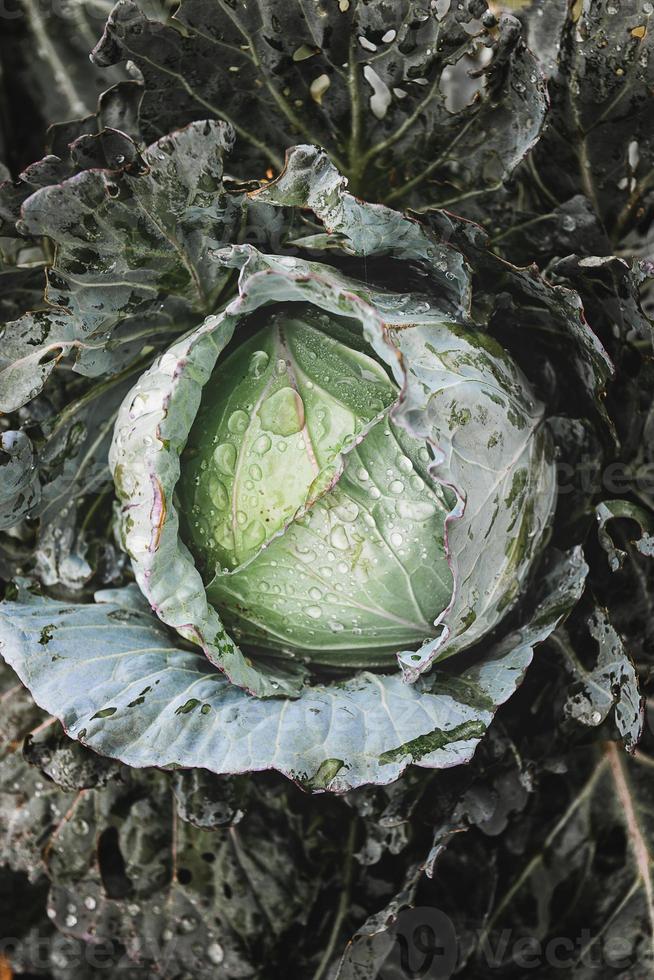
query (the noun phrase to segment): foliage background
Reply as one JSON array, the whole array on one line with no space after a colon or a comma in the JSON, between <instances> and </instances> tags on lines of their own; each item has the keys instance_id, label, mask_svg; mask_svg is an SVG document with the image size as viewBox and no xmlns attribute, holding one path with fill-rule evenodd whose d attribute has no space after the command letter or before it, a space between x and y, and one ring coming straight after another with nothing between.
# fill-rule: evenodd
<instances>
[{"instance_id":1,"label":"foliage background","mask_svg":"<svg viewBox=\"0 0 654 980\"><path fill-rule=\"evenodd\" d=\"M221 778L202 773L131 770L73 744L35 705L8 668L0 668L0 917L3 940L0 975L271 978L289 974L315 979L406 977L395 935L417 938L406 908L441 910L454 925L457 975L468 977L650 977L654 961L652 738L648 715L637 747L639 700L651 695L654 586L651 569L652 441L651 221L654 198L650 2L589 0L500 4L341 3L276 5L185 0L178 12L154 0L139 5L19 0L2 6L0 156L12 178L0 195L0 286L3 321L39 306L51 246L38 227L15 226L28 194L96 164L138 168L125 143L93 138L106 125L132 136L139 147L195 119L228 118L236 127L233 180L257 180L279 169L286 146L305 139L324 145L362 196L421 211L439 205L482 224L491 249L518 267L536 263L548 282L577 289L588 319L617 366L605 403L615 436L601 448L582 416L560 436L579 458L570 478L575 488L556 528L581 527L591 577L582 604L546 644L469 765L439 773L413 769L389 787L355 790L343 797L312 796L278 776ZM118 332L119 364L107 387L58 369L46 393L17 413L35 453L37 474L20 490L39 515L3 532L0 572L5 580L29 571L57 596L78 596L123 582L126 562L110 536L111 502L100 463L108 418L140 363L131 359L133 336ZM175 324L152 320L153 343L182 328L191 311L180 301ZM479 248L479 278L499 267ZM25 172L45 149L58 157ZM515 314L515 301L505 293L503 316ZM542 386L556 392L556 380L543 373ZM13 458L3 442L3 470Z\"/></svg>"}]
</instances>

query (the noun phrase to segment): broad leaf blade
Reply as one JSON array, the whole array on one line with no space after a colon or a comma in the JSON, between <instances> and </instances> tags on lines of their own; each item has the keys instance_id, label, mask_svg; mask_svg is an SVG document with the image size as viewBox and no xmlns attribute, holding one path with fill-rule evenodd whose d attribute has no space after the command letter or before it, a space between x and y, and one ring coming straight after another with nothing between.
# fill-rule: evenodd
<instances>
[{"instance_id":1,"label":"broad leaf blade","mask_svg":"<svg viewBox=\"0 0 654 980\"><path fill-rule=\"evenodd\" d=\"M69 734L98 751L134 767L199 767L226 774L273 768L312 788L341 792L369 782L393 782L410 763L429 768L447 768L470 760L498 705L509 699L531 660L533 646L547 637L578 599L587 569L577 552L551 569L543 601L526 625L486 651L481 661L453 675L432 674L409 686L399 676L362 673L349 680L306 688L297 700L254 698L230 683L200 655L181 650L152 615L118 603L68 605L23 590L18 600L3 605L0 620L1 653L31 690L37 702L60 717Z\"/></svg>"}]
</instances>

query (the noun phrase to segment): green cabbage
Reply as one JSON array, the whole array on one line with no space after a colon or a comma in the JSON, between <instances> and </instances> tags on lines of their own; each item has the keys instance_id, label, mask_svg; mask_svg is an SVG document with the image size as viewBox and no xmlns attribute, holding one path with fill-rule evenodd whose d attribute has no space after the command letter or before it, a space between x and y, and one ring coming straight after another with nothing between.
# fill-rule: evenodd
<instances>
[{"instance_id":1,"label":"green cabbage","mask_svg":"<svg viewBox=\"0 0 654 980\"><path fill-rule=\"evenodd\" d=\"M179 487L180 515L188 543L204 573L209 598L238 642L306 655L312 662L348 666L392 663L398 649L436 635L434 622L447 605L452 591L452 577L444 547L444 520L456 502L453 494L434 482L427 469L433 458L425 442L414 438L388 419L387 410L400 394L379 362L344 341L356 339L337 319L317 315L308 308L299 313L275 313L261 329L218 364L207 384L182 462Z\"/></svg>"}]
</instances>

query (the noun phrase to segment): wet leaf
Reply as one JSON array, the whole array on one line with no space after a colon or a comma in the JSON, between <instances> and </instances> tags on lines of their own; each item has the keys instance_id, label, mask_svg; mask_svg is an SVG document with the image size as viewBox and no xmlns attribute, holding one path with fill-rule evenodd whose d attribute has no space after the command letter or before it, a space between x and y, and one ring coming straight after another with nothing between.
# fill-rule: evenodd
<instances>
[{"instance_id":1,"label":"wet leaf","mask_svg":"<svg viewBox=\"0 0 654 980\"><path fill-rule=\"evenodd\" d=\"M174 17L184 31L149 21L130 0L121 0L114 9L93 58L98 65L113 65L128 58L136 62L147 82L141 118L148 134L161 125L173 128L208 114L231 123L238 135L237 152L242 177L264 176L267 168L281 169L285 148L301 141L321 145L349 180L352 190L373 199L402 200L419 195L431 202L446 198L473 178L480 190L499 185L520 162L538 137L546 106L544 81L538 64L522 41L519 22L509 15L501 18L498 28L490 34L481 23L484 4L425 5L409 0L394 5L326 2L295 4L281 10L268 3L235 4L220 0L185 0ZM476 71L476 82L467 76Z\"/></svg>"}]
</instances>

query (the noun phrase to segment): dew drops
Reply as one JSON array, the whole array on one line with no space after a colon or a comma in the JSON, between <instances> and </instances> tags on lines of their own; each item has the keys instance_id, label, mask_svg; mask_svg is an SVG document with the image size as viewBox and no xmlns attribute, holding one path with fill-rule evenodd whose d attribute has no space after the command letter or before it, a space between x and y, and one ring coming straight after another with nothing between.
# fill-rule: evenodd
<instances>
[{"instance_id":1,"label":"dew drops","mask_svg":"<svg viewBox=\"0 0 654 980\"><path fill-rule=\"evenodd\" d=\"M147 405L147 401L145 396L139 393L137 393L133 399L130 408L130 417L135 418L143 413Z\"/></svg>"},{"instance_id":2,"label":"dew drops","mask_svg":"<svg viewBox=\"0 0 654 980\"><path fill-rule=\"evenodd\" d=\"M400 517L406 520L413 521L425 521L432 517L436 511L436 506L431 500L417 501L400 500L397 504L397 512Z\"/></svg>"},{"instance_id":3,"label":"dew drops","mask_svg":"<svg viewBox=\"0 0 654 980\"><path fill-rule=\"evenodd\" d=\"M212 475L209 481L209 495L212 502L218 509L224 509L228 506L229 498L225 485L219 479Z\"/></svg>"},{"instance_id":4,"label":"dew drops","mask_svg":"<svg viewBox=\"0 0 654 980\"><path fill-rule=\"evenodd\" d=\"M216 942L212 942L207 948L207 956L210 962L214 965L221 965L224 959L224 951L221 945Z\"/></svg>"},{"instance_id":5,"label":"dew drops","mask_svg":"<svg viewBox=\"0 0 654 980\"><path fill-rule=\"evenodd\" d=\"M323 407L316 410L315 414L316 420L316 433L319 438L324 438L329 434L331 427L331 414ZM347 435L343 439L343 443L347 443Z\"/></svg>"},{"instance_id":6,"label":"dew drops","mask_svg":"<svg viewBox=\"0 0 654 980\"><path fill-rule=\"evenodd\" d=\"M335 515L342 521L346 523L350 523L355 522L359 514L359 506L353 501L346 499L338 504L334 509Z\"/></svg>"},{"instance_id":7,"label":"dew drops","mask_svg":"<svg viewBox=\"0 0 654 980\"><path fill-rule=\"evenodd\" d=\"M309 591L309 597L314 600L319 600L322 598L322 594L321 590L316 587L312 587Z\"/></svg>"},{"instance_id":8,"label":"dew drops","mask_svg":"<svg viewBox=\"0 0 654 980\"><path fill-rule=\"evenodd\" d=\"M250 359L248 369L250 374L255 378L259 378L264 374L269 363L269 356L265 351L259 350L253 353Z\"/></svg>"},{"instance_id":9,"label":"dew drops","mask_svg":"<svg viewBox=\"0 0 654 980\"><path fill-rule=\"evenodd\" d=\"M243 411L238 409L229 416L227 426L229 431L235 434L242 434L247 430L249 423L249 416Z\"/></svg>"},{"instance_id":10,"label":"dew drops","mask_svg":"<svg viewBox=\"0 0 654 980\"><path fill-rule=\"evenodd\" d=\"M390 483L389 490L394 494L398 495L402 493L405 488L403 483L399 480L395 480Z\"/></svg>"},{"instance_id":11,"label":"dew drops","mask_svg":"<svg viewBox=\"0 0 654 980\"><path fill-rule=\"evenodd\" d=\"M395 547L399 547L403 542L403 538L402 534L397 531L393 531L390 536L390 540L391 544Z\"/></svg>"},{"instance_id":12,"label":"dew drops","mask_svg":"<svg viewBox=\"0 0 654 980\"><path fill-rule=\"evenodd\" d=\"M195 930L197 926L197 921L193 917L189 916L182 916L179 922L179 931L183 933L187 934Z\"/></svg>"},{"instance_id":13,"label":"dew drops","mask_svg":"<svg viewBox=\"0 0 654 980\"><path fill-rule=\"evenodd\" d=\"M217 466L222 472L230 475L234 473L237 454L235 446L230 443L223 443L215 449L213 455L214 461Z\"/></svg>"},{"instance_id":14,"label":"dew drops","mask_svg":"<svg viewBox=\"0 0 654 980\"><path fill-rule=\"evenodd\" d=\"M266 399L261 406L258 413L263 428L279 436L289 436L301 431L304 426L305 417L304 404L298 392L290 387L283 387Z\"/></svg>"},{"instance_id":15,"label":"dew drops","mask_svg":"<svg viewBox=\"0 0 654 980\"><path fill-rule=\"evenodd\" d=\"M266 534L264 524L256 520L251 522L243 532L243 544L249 549L259 547L265 540Z\"/></svg>"},{"instance_id":16,"label":"dew drops","mask_svg":"<svg viewBox=\"0 0 654 980\"><path fill-rule=\"evenodd\" d=\"M261 467L257 464L252 464L249 468L249 472L253 480L257 482L261 480L263 475Z\"/></svg>"},{"instance_id":17,"label":"dew drops","mask_svg":"<svg viewBox=\"0 0 654 980\"><path fill-rule=\"evenodd\" d=\"M234 535L231 527L227 524L223 524L216 529L215 536L218 544L227 551L233 551L235 543L234 540Z\"/></svg>"},{"instance_id":18,"label":"dew drops","mask_svg":"<svg viewBox=\"0 0 654 980\"><path fill-rule=\"evenodd\" d=\"M349 549L350 545L347 533L344 526L339 524L332 529L329 540L331 545L338 550L345 551Z\"/></svg>"},{"instance_id":19,"label":"dew drops","mask_svg":"<svg viewBox=\"0 0 654 980\"><path fill-rule=\"evenodd\" d=\"M370 489L369 494L372 499L377 500L381 498L381 491L376 487L374 486Z\"/></svg>"},{"instance_id":20,"label":"dew drops","mask_svg":"<svg viewBox=\"0 0 654 980\"><path fill-rule=\"evenodd\" d=\"M320 607L316 605L312 605L307 607L306 611L308 616L315 620L320 619L322 615L322 611Z\"/></svg>"},{"instance_id":21,"label":"dew drops","mask_svg":"<svg viewBox=\"0 0 654 980\"><path fill-rule=\"evenodd\" d=\"M369 473L365 468L361 467L356 472L357 479L361 481L361 482L365 482L369 480Z\"/></svg>"},{"instance_id":22,"label":"dew drops","mask_svg":"<svg viewBox=\"0 0 654 980\"><path fill-rule=\"evenodd\" d=\"M266 435L261 435L255 442L253 446L254 452L261 456L262 456L270 450L271 446L271 439Z\"/></svg>"}]
</instances>

